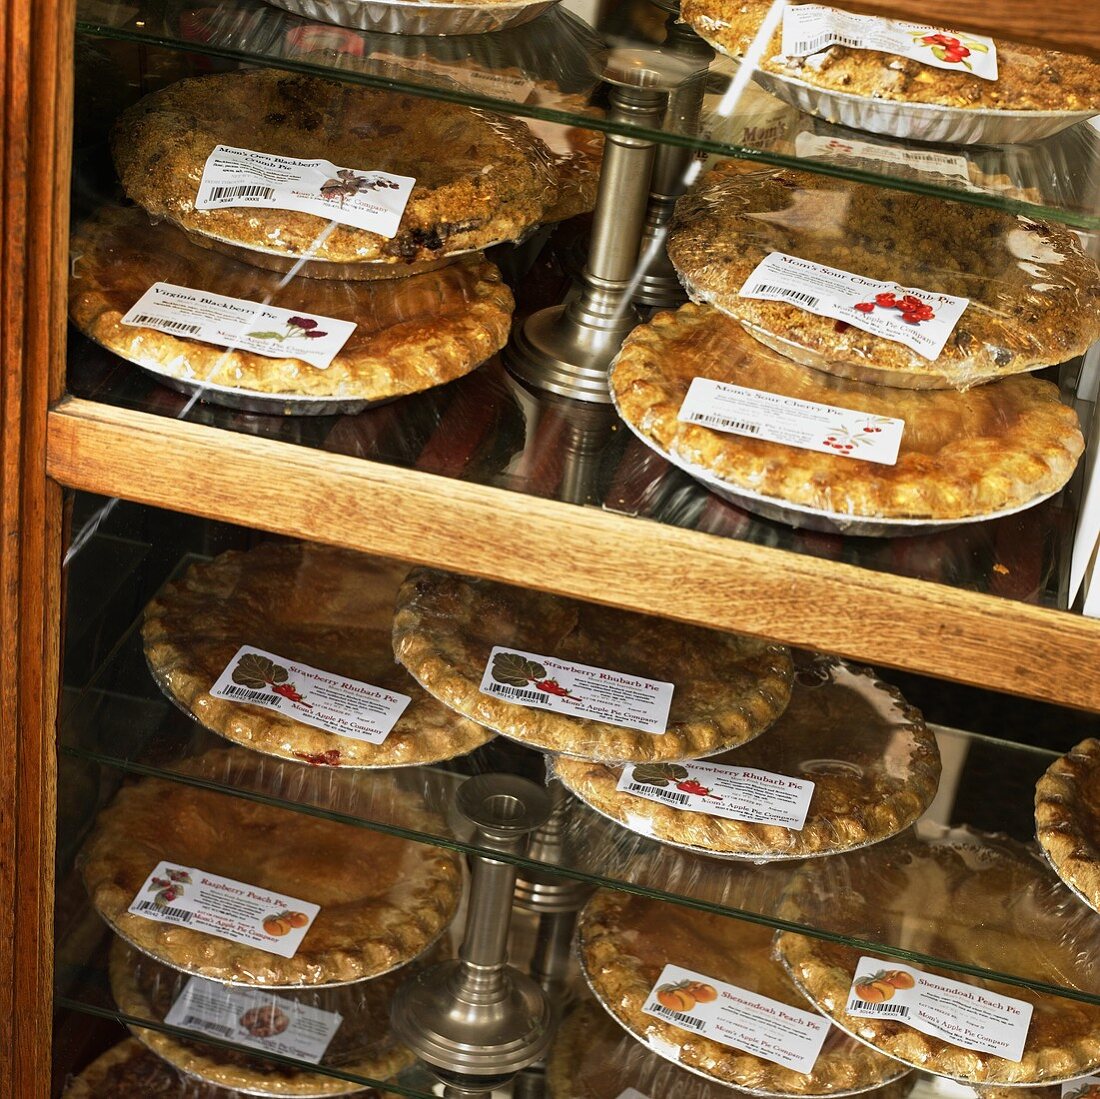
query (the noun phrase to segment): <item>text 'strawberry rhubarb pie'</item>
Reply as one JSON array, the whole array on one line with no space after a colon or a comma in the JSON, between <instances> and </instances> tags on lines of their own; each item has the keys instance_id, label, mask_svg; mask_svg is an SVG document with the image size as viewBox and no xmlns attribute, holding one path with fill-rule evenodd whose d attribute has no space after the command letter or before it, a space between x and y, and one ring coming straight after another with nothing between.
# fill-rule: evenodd
<instances>
[{"instance_id":1,"label":"text 'strawberry rhubarb pie'","mask_svg":"<svg viewBox=\"0 0 1100 1099\"><path fill-rule=\"evenodd\" d=\"M528 745L581 758L643 762L701 757L746 742L765 730L783 711L790 697L792 666L788 649L764 641L589 604L564 597L428 569L411 571L398 596L393 637L396 657L428 692L468 718Z\"/></svg>"},{"instance_id":2,"label":"text 'strawberry rhubarb pie'","mask_svg":"<svg viewBox=\"0 0 1100 1099\"><path fill-rule=\"evenodd\" d=\"M816 1013L806 1012L803 999L771 956L771 928L631 894L602 890L596 893L581 915L578 926L579 952L585 975L597 999L623 1027L658 1054L694 1072L756 1094L795 1096L844 1095L880 1087L905 1075L905 1067L837 1031ZM801 1071L744 1048L761 1043L783 1044L782 1034L764 1030L771 1007L790 1009L790 1018L778 1029L818 1028L818 1048ZM723 1019L727 1031L746 1026L738 1047L707 1035L710 1028L699 1021L728 1005L746 1014ZM701 975L697 983L662 984L669 965ZM756 1005L761 996L774 1003ZM784 1054L774 1046L774 1057Z\"/></svg>"},{"instance_id":3,"label":"text 'strawberry rhubarb pie'","mask_svg":"<svg viewBox=\"0 0 1100 1099\"><path fill-rule=\"evenodd\" d=\"M207 728L233 742L288 760L339 767L393 767L436 762L468 753L492 738L492 733L431 698L392 658L393 603L408 567L400 563L312 543L266 543L247 552L229 551L210 561L192 564L182 578L168 583L146 607L143 629L146 658L157 682L172 700ZM332 682L322 685L327 697L319 707L301 681L294 690L301 698L288 697L288 688L263 673L254 678L239 670L242 647L270 653L292 682L291 665L299 664L409 700L384 739L377 741L392 714L376 714L379 704L367 695L357 721L353 693L345 692L353 702L332 713ZM215 689L227 669L231 669L231 685Z\"/></svg>"},{"instance_id":4,"label":"text 'strawberry rhubarb pie'","mask_svg":"<svg viewBox=\"0 0 1100 1099\"><path fill-rule=\"evenodd\" d=\"M559 757L553 762L554 773L568 789L601 813L636 832L705 854L765 860L826 855L883 841L913 823L934 799L941 773L937 743L918 712L868 670L829 657L800 660L796 657L795 685L788 708L767 734L746 745L695 764L608 765ZM787 823L801 812L804 824Z\"/></svg>"},{"instance_id":5,"label":"text 'strawberry rhubarb pie'","mask_svg":"<svg viewBox=\"0 0 1100 1099\"><path fill-rule=\"evenodd\" d=\"M186 973L234 984L295 987L344 984L379 976L416 958L442 935L456 913L461 888L461 866L456 856L444 849L171 780L150 777L122 787L111 804L100 815L80 857L83 878L95 908L118 934L142 952ZM209 781L208 775L231 766L242 775L265 768L264 758L236 749L216 750L174 767L174 774ZM178 868L162 880L166 889L152 897L152 886L145 888L162 862ZM227 927L231 937L187 926L200 918L203 905L214 915L202 925ZM282 943L295 941L293 929L307 927L292 956L277 952ZM180 896L198 899L200 914L181 912ZM407 826L428 814L409 807ZM267 899L291 897L293 912ZM314 905L320 908L310 921L301 914ZM215 898L233 898L231 911Z\"/></svg>"},{"instance_id":6,"label":"text 'strawberry rhubarb pie'","mask_svg":"<svg viewBox=\"0 0 1100 1099\"><path fill-rule=\"evenodd\" d=\"M667 244L670 256L689 294L738 319L757 339L785 355L817 369L878 384L909 388L965 388L1064 361L1084 352L1100 335L1100 272L1067 228L998 210L787 169L748 172L720 164L679 201Z\"/></svg>"},{"instance_id":7,"label":"text 'strawberry rhubarb pie'","mask_svg":"<svg viewBox=\"0 0 1100 1099\"><path fill-rule=\"evenodd\" d=\"M375 402L420 391L466 375L505 344L514 302L496 267L479 255L465 256L445 268L399 280L360 282L283 278L196 245L168 223L153 224L139 209L103 208L73 234L69 311L75 327L110 351L158 375L248 393ZM354 326L326 364L311 357L328 334L326 330ZM164 284L175 296L160 313L134 309L155 287ZM258 303L291 313L286 324L249 322ZM233 300L212 318L208 293ZM293 321L301 321L310 338L294 339ZM243 320L234 328L219 327L239 314Z\"/></svg>"},{"instance_id":8,"label":"text 'strawberry rhubarb pie'","mask_svg":"<svg viewBox=\"0 0 1100 1099\"><path fill-rule=\"evenodd\" d=\"M1061 403L1056 385L1030 376L1009 377L968 391L895 389L832 376L779 355L750 337L739 325L709 306L688 304L674 313L662 313L630 333L611 370L611 393L622 418L648 445L719 493L746 507L797 525L821 525L868 534L910 534L912 525L975 521L1035 504L1066 485L1085 446L1074 410ZM882 455L875 445L890 432L898 433L896 452ZM685 402L701 386L705 398L690 405ZM743 428L746 412L757 419Z\"/></svg>"},{"instance_id":9,"label":"text 'strawberry rhubarb pie'","mask_svg":"<svg viewBox=\"0 0 1100 1099\"><path fill-rule=\"evenodd\" d=\"M1054 762L1037 784L1035 794L1035 816L1038 841L1044 854L1064 883L1094 909L1100 911L1100 740L1088 739Z\"/></svg>"},{"instance_id":10,"label":"text 'strawberry rhubarb pie'","mask_svg":"<svg viewBox=\"0 0 1100 1099\"><path fill-rule=\"evenodd\" d=\"M258 69L187 79L149 95L121 115L111 136L115 163L127 195L157 218L167 218L209 244L279 257L314 260L310 275L326 263L340 264L339 277L377 276L355 270L357 265L384 266L397 276L407 264L432 262L521 237L538 223L558 198L547 150L522 122L456 104L272 69ZM200 209L208 195L199 189L210 156L221 147L280 158L277 164L266 159L261 170L278 184L289 170L284 161L322 161L340 170L309 192L311 200L328 199L324 216L298 209L233 206ZM345 223L347 200L375 182L377 172L404 180L414 180L394 236ZM210 201L239 200L222 189ZM241 186L265 186L246 180Z\"/></svg>"},{"instance_id":11,"label":"text 'strawberry rhubarb pie'","mask_svg":"<svg viewBox=\"0 0 1100 1099\"><path fill-rule=\"evenodd\" d=\"M1012 840L965 830L924 830L866 850L805 864L792 880L778 914L785 919L868 943L863 948L785 931L777 937L777 951L793 980L816 1007L861 1041L914 1067L975 1084L1026 1085L1058 1083L1095 1072L1100 1065L1100 1005L915 961L898 970L896 959L877 956L874 943L1074 992L1100 993L1100 932L1094 914L1054 877L1036 854ZM891 989L860 984L855 978L885 974ZM913 995L932 997L909 1004L897 990L915 988Z\"/></svg>"}]
</instances>

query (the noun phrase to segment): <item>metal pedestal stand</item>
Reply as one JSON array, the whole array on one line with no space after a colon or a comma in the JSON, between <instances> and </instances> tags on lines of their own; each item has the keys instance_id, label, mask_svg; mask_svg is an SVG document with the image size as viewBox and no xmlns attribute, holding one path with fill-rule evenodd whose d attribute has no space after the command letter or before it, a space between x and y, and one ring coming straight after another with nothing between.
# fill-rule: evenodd
<instances>
[{"instance_id":1,"label":"metal pedestal stand","mask_svg":"<svg viewBox=\"0 0 1100 1099\"><path fill-rule=\"evenodd\" d=\"M506 1083L517 1071L542 1057L550 1038L551 1008L545 993L536 982L505 963L516 868L486 855L471 856L472 876L465 935L458 959L429 968L400 988L391 1007L391 1024L395 1035L433 1069L451 1099L487 1099L492 1090ZM552 807L545 789L517 776L486 774L469 779L457 790L457 807L475 825L477 846L504 854L521 854L529 833L546 821Z\"/></svg>"}]
</instances>

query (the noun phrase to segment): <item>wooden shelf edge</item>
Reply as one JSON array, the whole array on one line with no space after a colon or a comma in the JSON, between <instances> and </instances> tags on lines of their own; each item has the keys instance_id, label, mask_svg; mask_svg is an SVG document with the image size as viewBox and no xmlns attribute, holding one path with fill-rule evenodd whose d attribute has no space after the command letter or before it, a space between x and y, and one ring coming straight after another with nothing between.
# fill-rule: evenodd
<instances>
[{"instance_id":1,"label":"wooden shelf edge","mask_svg":"<svg viewBox=\"0 0 1100 1099\"><path fill-rule=\"evenodd\" d=\"M1100 621L653 522L99 404L67 398L49 415L47 460L50 477L72 488L506 581L693 623L714 626L1059 704L1100 712Z\"/></svg>"}]
</instances>

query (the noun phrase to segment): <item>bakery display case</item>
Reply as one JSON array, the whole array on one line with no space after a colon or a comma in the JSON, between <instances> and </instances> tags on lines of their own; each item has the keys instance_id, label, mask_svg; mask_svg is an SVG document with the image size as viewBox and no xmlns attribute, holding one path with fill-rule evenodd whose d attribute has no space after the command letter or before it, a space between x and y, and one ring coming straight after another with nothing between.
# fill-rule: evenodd
<instances>
[{"instance_id":1,"label":"bakery display case","mask_svg":"<svg viewBox=\"0 0 1100 1099\"><path fill-rule=\"evenodd\" d=\"M368 1099L715 1099L722 1095L978 1099L1087 1097L1100 1079L1100 863L1095 768L1100 732L1100 419L1100 30L1088 12L1024 13L990 0L975 9L685 1L69 0L6 21L4 243L0 725L11 748L0 774L0 887L7 903L0 962L10 1021L0 1094L29 1099L362 1095Z\"/></svg>"}]
</instances>

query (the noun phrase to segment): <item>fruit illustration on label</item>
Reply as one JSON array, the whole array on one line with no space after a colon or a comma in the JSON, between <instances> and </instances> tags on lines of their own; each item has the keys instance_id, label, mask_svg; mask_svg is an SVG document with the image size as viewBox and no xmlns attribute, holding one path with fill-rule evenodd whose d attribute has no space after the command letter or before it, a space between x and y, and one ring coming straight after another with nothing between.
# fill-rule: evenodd
<instances>
[{"instance_id":1,"label":"fruit illustration on label","mask_svg":"<svg viewBox=\"0 0 1100 1099\"><path fill-rule=\"evenodd\" d=\"M642 764L634 767L631 780L640 784L660 787L667 786L672 782L679 782L688 778L689 772L683 765L668 763Z\"/></svg>"},{"instance_id":2,"label":"fruit illustration on label","mask_svg":"<svg viewBox=\"0 0 1100 1099\"><path fill-rule=\"evenodd\" d=\"M289 674L286 668L276 664L268 658L256 653L246 653L240 657L231 677L233 682L253 690L262 690L267 686L275 693L307 708L313 708L289 681Z\"/></svg>"},{"instance_id":3,"label":"fruit illustration on label","mask_svg":"<svg viewBox=\"0 0 1100 1099\"><path fill-rule=\"evenodd\" d=\"M311 318L296 316L289 319L286 326L282 331L270 330L249 332L247 335L259 340L274 340L280 342L292 339L321 339L329 334L319 329L318 322Z\"/></svg>"},{"instance_id":4,"label":"fruit illustration on label","mask_svg":"<svg viewBox=\"0 0 1100 1099\"><path fill-rule=\"evenodd\" d=\"M263 931L273 937L280 937L288 934L290 930L305 927L309 922L309 918L306 914L295 911L284 911L279 913L267 916L263 921Z\"/></svg>"},{"instance_id":5,"label":"fruit illustration on label","mask_svg":"<svg viewBox=\"0 0 1100 1099\"><path fill-rule=\"evenodd\" d=\"M338 169L336 179L330 178L321 185L320 190L322 197L332 200L338 200L342 208L345 199L359 194L381 189L398 189L400 185L377 175L358 175L353 171L346 169Z\"/></svg>"},{"instance_id":6,"label":"fruit illustration on label","mask_svg":"<svg viewBox=\"0 0 1100 1099\"><path fill-rule=\"evenodd\" d=\"M712 794L709 788L703 785L695 779L686 779L676 784L677 790L689 794L702 797L711 797L720 800L717 796Z\"/></svg>"},{"instance_id":7,"label":"fruit illustration on label","mask_svg":"<svg viewBox=\"0 0 1100 1099\"><path fill-rule=\"evenodd\" d=\"M899 296L891 292L884 292L876 295L874 301L858 302L853 307L856 311L866 314L873 313L876 307L900 310L904 322L915 325L935 318L935 312L933 307L915 296L910 294Z\"/></svg>"},{"instance_id":8,"label":"fruit illustration on label","mask_svg":"<svg viewBox=\"0 0 1100 1099\"><path fill-rule=\"evenodd\" d=\"M249 1009L238 1018L238 1025L253 1037L260 1038L266 1038L275 1036L284 1032L290 1026L290 1018L282 1009L274 1005L268 1005Z\"/></svg>"},{"instance_id":9,"label":"fruit illustration on label","mask_svg":"<svg viewBox=\"0 0 1100 1099\"><path fill-rule=\"evenodd\" d=\"M703 982L687 980L663 985L656 991L655 996L659 1004L669 1010L684 1013L690 1012L697 1004L713 1002L717 997L717 991L713 986Z\"/></svg>"},{"instance_id":10,"label":"fruit illustration on label","mask_svg":"<svg viewBox=\"0 0 1100 1099\"><path fill-rule=\"evenodd\" d=\"M187 870L176 868L169 868L165 870L166 878L155 876L150 879L149 890L154 893L153 903L160 908L165 908L185 893L184 886L192 883L192 878Z\"/></svg>"},{"instance_id":11,"label":"fruit illustration on label","mask_svg":"<svg viewBox=\"0 0 1100 1099\"><path fill-rule=\"evenodd\" d=\"M832 433L825 436L821 441L822 445L836 451L840 454L846 456L852 453L856 448L872 441L868 436L881 433L884 425L889 422L888 418L882 417L873 417L851 430L845 427L836 427Z\"/></svg>"},{"instance_id":12,"label":"fruit illustration on label","mask_svg":"<svg viewBox=\"0 0 1100 1099\"><path fill-rule=\"evenodd\" d=\"M966 59L971 56L974 50L984 53L989 53L988 46L982 43L964 36L960 38L943 32L929 34L919 31L912 32L915 42L930 48L933 54L938 60L951 64L961 64L969 71L973 71L973 66Z\"/></svg>"},{"instance_id":13,"label":"fruit illustration on label","mask_svg":"<svg viewBox=\"0 0 1100 1099\"><path fill-rule=\"evenodd\" d=\"M911 974L903 970L892 970L885 973L883 979L894 988L903 990L914 988L915 981Z\"/></svg>"},{"instance_id":14,"label":"fruit illustration on label","mask_svg":"<svg viewBox=\"0 0 1100 1099\"><path fill-rule=\"evenodd\" d=\"M909 973L901 970L883 970L872 974L858 977L854 984L854 990L857 997L865 1002L879 1003L891 1000L896 991L914 987L915 981Z\"/></svg>"},{"instance_id":15,"label":"fruit illustration on label","mask_svg":"<svg viewBox=\"0 0 1100 1099\"><path fill-rule=\"evenodd\" d=\"M555 679L549 676L547 670L542 664L528 659L516 653L502 652L494 655L491 676L495 681L505 685L520 688L531 686L545 694L577 700L577 696L564 687Z\"/></svg>"}]
</instances>

